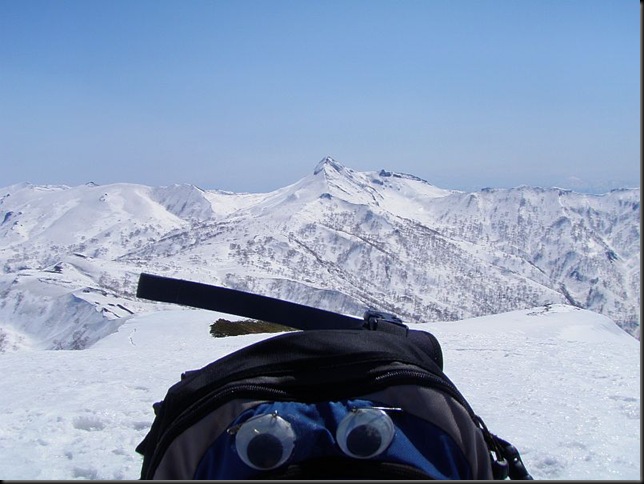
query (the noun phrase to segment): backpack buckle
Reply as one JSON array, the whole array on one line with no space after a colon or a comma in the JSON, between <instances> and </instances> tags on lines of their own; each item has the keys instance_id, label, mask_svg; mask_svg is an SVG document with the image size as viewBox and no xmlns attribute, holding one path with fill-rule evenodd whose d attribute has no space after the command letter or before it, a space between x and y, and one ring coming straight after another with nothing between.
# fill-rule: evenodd
<instances>
[{"instance_id":1,"label":"backpack buckle","mask_svg":"<svg viewBox=\"0 0 644 484\"><path fill-rule=\"evenodd\" d=\"M402 321L402 320L393 314L374 310L366 310L363 316L364 321L363 328L368 330L377 331L382 331L388 333L397 334L403 336L407 336L408 332L408 328Z\"/></svg>"}]
</instances>

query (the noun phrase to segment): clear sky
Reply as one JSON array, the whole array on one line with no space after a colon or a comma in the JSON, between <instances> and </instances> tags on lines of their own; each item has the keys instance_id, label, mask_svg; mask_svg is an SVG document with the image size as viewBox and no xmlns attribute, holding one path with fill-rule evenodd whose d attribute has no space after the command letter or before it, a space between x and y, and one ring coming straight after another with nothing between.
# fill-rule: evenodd
<instances>
[{"instance_id":1,"label":"clear sky","mask_svg":"<svg viewBox=\"0 0 644 484\"><path fill-rule=\"evenodd\" d=\"M260 192L286 186L311 173L318 161L327 155L359 171L389 170L414 174L440 187L458 189L536 185L600 191L620 186L640 186L641 137L640 4L634 0L0 0L0 187L16 183L67 184L129 182L157 186L188 182L207 189Z\"/></svg>"}]
</instances>

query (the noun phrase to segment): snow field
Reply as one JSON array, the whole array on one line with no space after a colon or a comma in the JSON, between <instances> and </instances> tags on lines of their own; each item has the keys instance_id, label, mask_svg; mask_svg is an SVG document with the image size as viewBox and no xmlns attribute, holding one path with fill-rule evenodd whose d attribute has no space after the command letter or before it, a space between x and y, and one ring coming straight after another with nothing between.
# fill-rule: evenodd
<instances>
[{"instance_id":1,"label":"snow field","mask_svg":"<svg viewBox=\"0 0 644 484\"><path fill-rule=\"evenodd\" d=\"M640 479L640 344L603 316L565 306L554 306L448 323L431 323L409 326L433 332L443 347L446 374L453 380L492 432L516 445L528 470L537 479L568 480ZM148 432L154 417L152 403L161 400L183 371L199 368L239 348L273 335L265 334L212 339L208 326L222 314L198 310L172 310L134 316L115 332L84 351L26 350L0 354L0 479L73 479L138 480L142 458L134 449Z\"/></svg>"}]
</instances>

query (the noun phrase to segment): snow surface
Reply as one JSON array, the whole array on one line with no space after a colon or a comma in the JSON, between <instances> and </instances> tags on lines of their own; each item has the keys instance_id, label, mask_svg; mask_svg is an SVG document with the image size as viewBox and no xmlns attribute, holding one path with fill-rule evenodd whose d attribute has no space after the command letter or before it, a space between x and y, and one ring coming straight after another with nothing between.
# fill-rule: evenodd
<instances>
[{"instance_id":1,"label":"snow surface","mask_svg":"<svg viewBox=\"0 0 644 484\"><path fill-rule=\"evenodd\" d=\"M538 480L641 479L640 450L640 343L615 325L610 319L592 312L563 305L554 305L448 323L409 324L412 328L432 331L443 347L446 373L456 384L491 430L518 447L529 472ZM115 332L83 351L22 350L0 354L0 479L138 479L142 458L134 451L153 421L152 403L161 400L183 371L199 368L246 345L274 335L265 334L212 339L208 326L221 315L210 311L185 309L152 312L131 317Z\"/></svg>"}]
</instances>

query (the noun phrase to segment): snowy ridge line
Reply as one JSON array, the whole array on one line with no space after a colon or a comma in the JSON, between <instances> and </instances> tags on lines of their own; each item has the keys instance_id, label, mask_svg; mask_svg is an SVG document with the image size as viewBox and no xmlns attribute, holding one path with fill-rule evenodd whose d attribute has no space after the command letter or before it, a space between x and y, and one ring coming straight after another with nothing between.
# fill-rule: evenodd
<instances>
[{"instance_id":1,"label":"snowy ridge line","mask_svg":"<svg viewBox=\"0 0 644 484\"><path fill-rule=\"evenodd\" d=\"M440 189L419 178L387 171L357 172L330 158L323 159L312 174L284 188L265 194L235 194L183 185L156 188L133 184L92 185L41 188L24 183L0 190L0 256L0 329L16 340L37 348L85 348L116 329L122 318L163 306L136 298L137 275L147 272L244 290L344 314L361 314L367 307L395 314L405 321L451 321L550 304L569 303L603 314L638 339L640 332L640 189L622 189L595 196L565 190L528 187L483 190L471 193ZM73 303L70 292L86 300L88 308Z\"/></svg>"}]
</instances>

